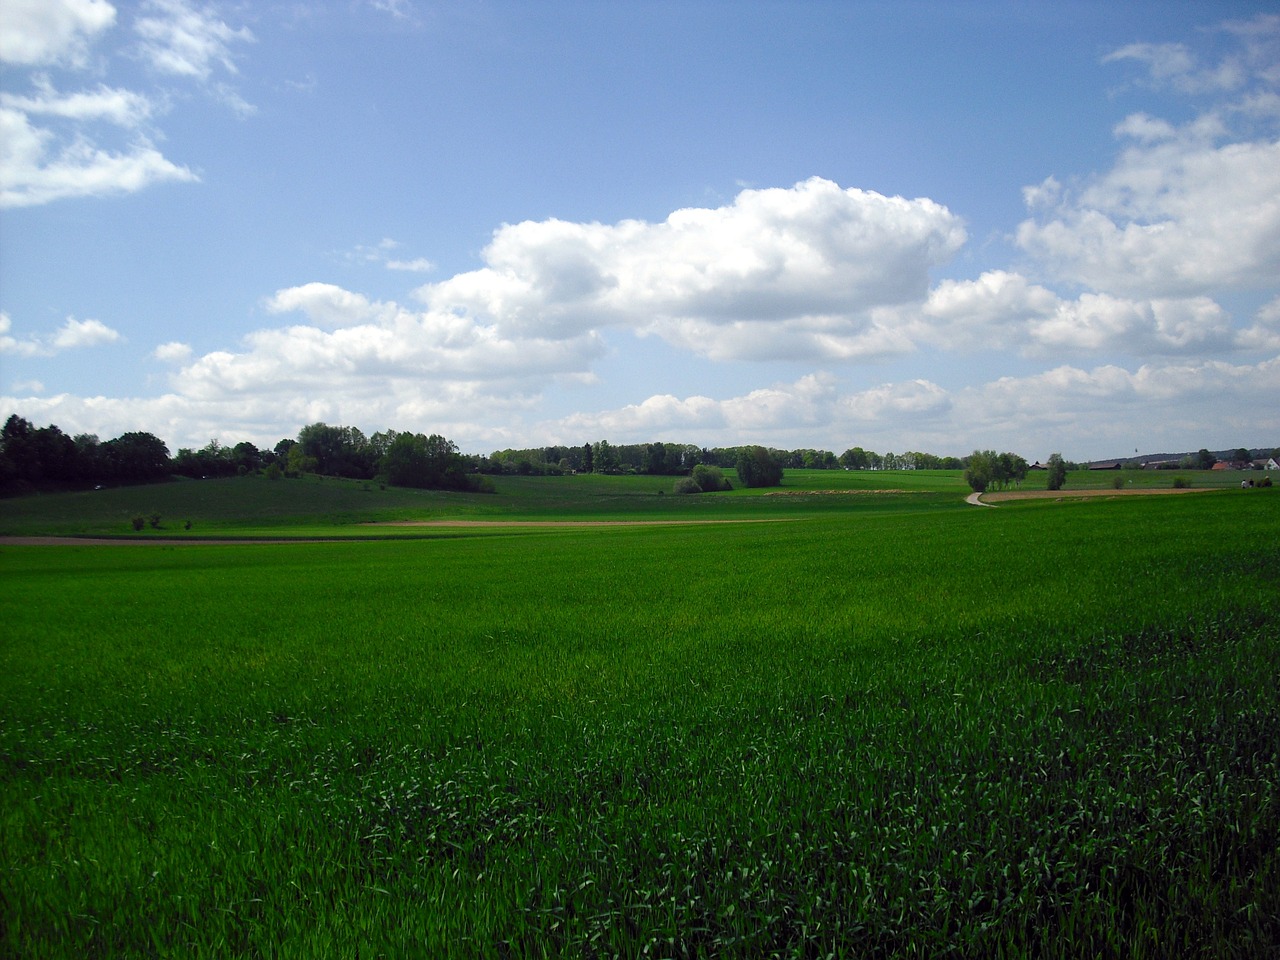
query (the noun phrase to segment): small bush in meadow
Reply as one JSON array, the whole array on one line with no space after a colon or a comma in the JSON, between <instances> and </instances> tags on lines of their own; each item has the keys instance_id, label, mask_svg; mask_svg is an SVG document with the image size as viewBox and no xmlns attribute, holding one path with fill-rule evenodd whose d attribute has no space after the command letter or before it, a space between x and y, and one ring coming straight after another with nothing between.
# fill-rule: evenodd
<instances>
[{"instance_id":1,"label":"small bush in meadow","mask_svg":"<svg viewBox=\"0 0 1280 960\"><path fill-rule=\"evenodd\" d=\"M141 531L144 527L146 523L146 519L142 516L138 515L133 517L131 520L131 525L135 531Z\"/></svg>"},{"instance_id":2,"label":"small bush in meadow","mask_svg":"<svg viewBox=\"0 0 1280 960\"><path fill-rule=\"evenodd\" d=\"M1184 476L1178 475L1173 480L1173 487L1179 489L1185 489L1190 487L1190 481Z\"/></svg>"},{"instance_id":3,"label":"small bush in meadow","mask_svg":"<svg viewBox=\"0 0 1280 960\"><path fill-rule=\"evenodd\" d=\"M673 489L674 494L695 494L703 492L698 483L691 477L680 477L675 482Z\"/></svg>"},{"instance_id":4,"label":"small bush in meadow","mask_svg":"<svg viewBox=\"0 0 1280 960\"><path fill-rule=\"evenodd\" d=\"M691 478L703 492L714 492L732 489L730 482L725 478L720 468L705 464L698 464L693 468Z\"/></svg>"}]
</instances>

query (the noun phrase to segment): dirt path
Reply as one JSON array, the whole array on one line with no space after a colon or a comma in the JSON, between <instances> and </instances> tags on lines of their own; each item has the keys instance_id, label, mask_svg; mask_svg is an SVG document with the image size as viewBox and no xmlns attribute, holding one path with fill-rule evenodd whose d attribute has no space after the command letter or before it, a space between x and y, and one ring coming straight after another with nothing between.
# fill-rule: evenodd
<instances>
[{"instance_id":1,"label":"dirt path","mask_svg":"<svg viewBox=\"0 0 1280 960\"><path fill-rule=\"evenodd\" d=\"M994 506L998 502L1018 500L1038 499L1071 500L1099 497L1120 497L1183 494L1201 492L1216 488L1183 488L1166 487L1162 488L1116 489L1091 489L1050 491L1046 490L1022 490L976 493L971 494L965 499L968 503L981 506Z\"/></svg>"},{"instance_id":2,"label":"dirt path","mask_svg":"<svg viewBox=\"0 0 1280 960\"><path fill-rule=\"evenodd\" d=\"M92 545L97 546L172 546L293 544L308 543L347 542L347 538L247 538L243 539L157 538L102 538L63 536L0 536L0 546Z\"/></svg>"},{"instance_id":3,"label":"dirt path","mask_svg":"<svg viewBox=\"0 0 1280 960\"><path fill-rule=\"evenodd\" d=\"M120 537L116 538L60 536L0 536L0 546L92 545L97 546L172 546L301 544L306 543L371 542L388 538L366 534L349 537L243 538L210 538ZM487 520L457 520L397 521L363 524L362 527L433 528L559 528L736 524L793 522L803 518L782 518L699 520L548 521Z\"/></svg>"},{"instance_id":4,"label":"dirt path","mask_svg":"<svg viewBox=\"0 0 1280 960\"><path fill-rule=\"evenodd\" d=\"M695 525L707 525L793 522L801 518L762 518L758 519L682 520L624 520L602 521L576 520L543 521L521 520L451 520L447 519L420 521L396 521L366 524L365 526L392 527L485 528L538 527L589 527L632 526Z\"/></svg>"}]
</instances>

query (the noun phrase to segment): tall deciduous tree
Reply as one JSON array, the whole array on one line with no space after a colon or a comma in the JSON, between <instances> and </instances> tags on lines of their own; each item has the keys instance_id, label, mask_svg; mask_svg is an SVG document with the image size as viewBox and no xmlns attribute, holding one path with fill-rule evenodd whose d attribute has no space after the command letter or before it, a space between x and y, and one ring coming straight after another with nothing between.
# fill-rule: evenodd
<instances>
[{"instance_id":1,"label":"tall deciduous tree","mask_svg":"<svg viewBox=\"0 0 1280 960\"><path fill-rule=\"evenodd\" d=\"M1050 454L1047 464L1048 475L1047 484L1048 489L1052 491L1060 490L1065 482L1067 470L1065 462L1060 453Z\"/></svg>"},{"instance_id":2,"label":"tall deciduous tree","mask_svg":"<svg viewBox=\"0 0 1280 960\"><path fill-rule=\"evenodd\" d=\"M974 492L980 493L985 491L993 482L995 473L995 465L998 459L996 453L992 450L981 451L975 450L969 457L964 472L964 479Z\"/></svg>"},{"instance_id":3,"label":"tall deciduous tree","mask_svg":"<svg viewBox=\"0 0 1280 960\"><path fill-rule=\"evenodd\" d=\"M737 458L736 471L739 478L746 487L762 487L779 486L784 474L783 465L766 448L759 446L752 446L742 450Z\"/></svg>"}]
</instances>

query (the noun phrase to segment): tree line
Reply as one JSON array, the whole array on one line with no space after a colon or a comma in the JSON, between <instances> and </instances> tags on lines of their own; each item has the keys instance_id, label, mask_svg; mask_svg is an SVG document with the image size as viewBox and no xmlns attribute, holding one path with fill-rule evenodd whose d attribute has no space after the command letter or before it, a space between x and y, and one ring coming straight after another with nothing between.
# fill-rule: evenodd
<instances>
[{"instance_id":1,"label":"tree line","mask_svg":"<svg viewBox=\"0 0 1280 960\"><path fill-rule=\"evenodd\" d=\"M128 432L106 442L89 433L67 436L56 424L38 428L22 417L12 415L0 430L0 492L10 495L44 489L71 489L91 486L141 484L179 476L198 478L261 474L271 479L301 476L306 473L365 480L376 480L399 486L464 490L492 490L491 481L477 476L474 467L453 442L441 436L389 430L367 437L357 428L316 423L303 427L297 438L285 438L266 451L247 441L228 446L214 440L201 449L182 448L172 457L164 441L147 432Z\"/></svg>"},{"instance_id":2,"label":"tree line","mask_svg":"<svg viewBox=\"0 0 1280 960\"><path fill-rule=\"evenodd\" d=\"M500 450L475 459L477 472L498 475L557 475L567 473L627 473L680 476L688 475L699 464L733 470L744 452L756 449L755 445L706 448L691 444L672 443L612 444L604 440L580 446L555 446ZM789 450L764 448L785 469L911 470L916 469L960 469L966 464L963 459L913 451L881 454L858 447L850 448L838 456L833 451L808 448Z\"/></svg>"},{"instance_id":3,"label":"tree line","mask_svg":"<svg viewBox=\"0 0 1280 960\"><path fill-rule=\"evenodd\" d=\"M172 457L166 444L152 433L133 431L105 441L92 434L67 435L55 425L39 427L13 414L0 432L0 492L10 495L33 490L155 482L173 476L200 478L261 474L275 480L311 474L383 482L398 486L463 490L492 490L492 475L557 475L570 473L639 474L693 478L699 490L725 489L724 472L734 471L745 486L778 485L786 469L900 470L969 468L980 482L997 486L1025 478L1026 461L1016 455L979 451L963 459L913 451L881 454L856 445L837 456L833 451L809 448L786 450L756 445L709 447L679 443L614 444L603 440L574 445L499 450L487 455L463 455L454 442L440 435L391 430L366 435L358 428L317 422L304 426L295 438L285 438L265 450L248 441L227 445L213 439L201 449L181 448Z\"/></svg>"}]
</instances>

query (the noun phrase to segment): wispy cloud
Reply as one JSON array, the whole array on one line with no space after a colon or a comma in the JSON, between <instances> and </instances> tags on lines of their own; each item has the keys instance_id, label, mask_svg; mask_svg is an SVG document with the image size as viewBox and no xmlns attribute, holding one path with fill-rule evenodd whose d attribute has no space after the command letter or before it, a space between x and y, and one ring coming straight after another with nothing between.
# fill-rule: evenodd
<instances>
[{"instance_id":1,"label":"wispy cloud","mask_svg":"<svg viewBox=\"0 0 1280 960\"><path fill-rule=\"evenodd\" d=\"M123 339L119 332L96 319L78 320L69 316L60 328L50 335L16 338L10 335L12 321L7 313L0 313L0 355L5 353L26 357L50 357L64 350L87 348L119 342Z\"/></svg>"},{"instance_id":2,"label":"wispy cloud","mask_svg":"<svg viewBox=\"0 0 1280 960\"><path fill-rule=\"evenodd\" d=\"M154 126L165 96L101 83L85 90L59 90L45 72L30 72L28 93L11 88L0 95L0 207L30 207L68 199L137 192L161 182L196 182L200 178L190 166L167 158L156 144L163 137ZM134 50L160 75L194 80L241 116L255 111L231 85L215 74L236 75L233 46L254 41L249 29L229 27L210 7L196 7L184 0L147 0L133 27L138 40ZM102 0L10 0L0 21L0 59L14 67L85 67L92 56L99 56L104 70L119 47L106 44L118 16L114 7Z\"/></svg>"},{"instance_id":3,"label":"wispy cloud","mask_svg":"<svg viewBox=\"0 0 1280 960\"><path fill-rule=\"evenodd\" d=\"M212 8L194 6L185 0L147 0L143 8L149 13L135 21L134 30L140 39L139 50L144 60L155 70L163 74L208 80L217 67L232 75L238 73L232 49L232 44L253 42L255 37L247 27L234 28L218 17Z\"/></svg>"}]
</instances>

